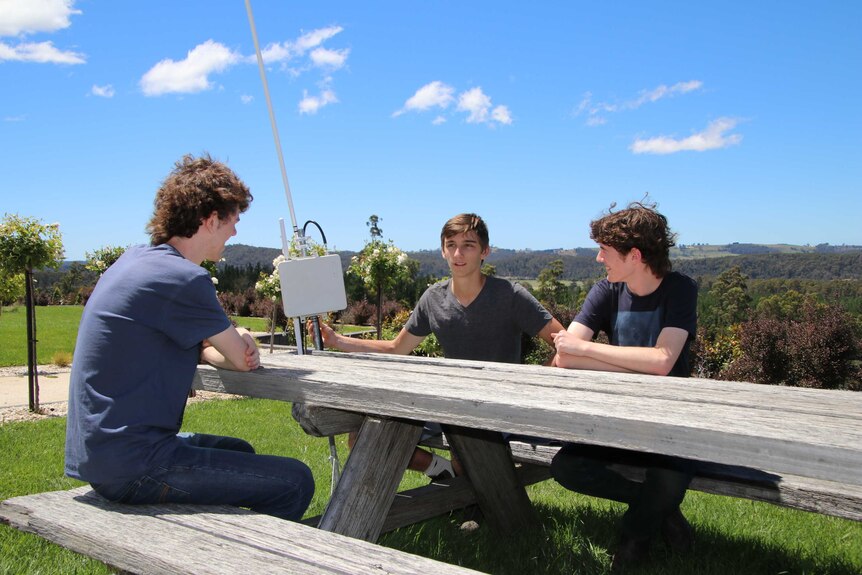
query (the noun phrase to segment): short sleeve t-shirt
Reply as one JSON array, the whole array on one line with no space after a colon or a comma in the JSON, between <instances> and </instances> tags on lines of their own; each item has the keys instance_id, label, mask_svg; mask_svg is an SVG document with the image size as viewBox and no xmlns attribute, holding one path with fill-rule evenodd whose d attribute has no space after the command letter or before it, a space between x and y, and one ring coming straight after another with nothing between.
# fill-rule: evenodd
<instances>
[{"instance_id":1,"label":"short sleeve t-shirt","mask_svg":"<svg viewBox=\"0 0 862 575\"><path fill-rule=\"evenodd\" d=\"M199 358L201 341L227 329L231 324L219 303L209 273L184 257L170 245L131 248L103 274L85 308L79 328L70 383L66 446L66 472L69 476L93 483L104 483L134 479L169 458L176 445L186 402Z\"/></svg>"},{"instance_id":2,"label":"short sleeve t-shirt","mask_svg":"<svg viewBox=\"0 0 862 575\"><path fill-rule=\"evenodd\" d=\"M654 292L645 296L638 296L630 292L625 282L610 283L605 279L596 284L590 291L575 321L589 328L595 333L605 331L611 344L621 346L653 347L662 329L666 327L680 328L688 332L688 340L669 375L687 377L690 373L689 351L691 343L696 336L697 285L691 278L677 272L670 272Z\"/></svg>"},{"instance_id":3,"label":"short sleeve t-shirt","mask_svg":"<svg viewBox=\"0 0 862 575\"><path fill-rule=\"evenodd\" d=\"M424 292L404 328L410 333L422 337L435 333L447 358L514 363L521 363L521 338L522 332L534 337L553 317L524 287L500 278L488 276L480 294L465 308L453 294L450 287L451 280L444 280L433 285Z\"/></svg>"}]
</instances>

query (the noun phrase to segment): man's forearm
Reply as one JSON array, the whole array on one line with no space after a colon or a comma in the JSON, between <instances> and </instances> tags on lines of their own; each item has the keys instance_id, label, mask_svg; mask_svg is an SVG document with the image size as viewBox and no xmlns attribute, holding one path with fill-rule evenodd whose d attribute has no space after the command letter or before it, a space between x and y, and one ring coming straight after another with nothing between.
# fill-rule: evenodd
<instances>
[{"instance_id":1,"label":"man's forearm","mask_svg":"<svg viewBox=\"0 0 862 575\"><path fill-rule=\"evenodd\" d=\"M583 355L575 356L578 360L591 361L613 367L604 369L614 371L625 371L656 375L667 375L674 364L667 351L662 348L650 347L618 346L595 342L586 342ZM583 368L587 369L603 369L601 368Z\"/></svg>"},{"instance_id":2,"label":"man's forearm","mask_svg":"<svg viewBox=\"0 0 862 575\"><path fill-rule=\"evenodd\" d=\"M390 340L367 340L350 338L340 334L333 333L334 337L329 341L325 342L328 347L332 347L341 351L349 352L394 353L394 343Z\"/></svg>"},{"instance_id":3,"label":"man's forearm","mask_svg":"<svg viewBox=\"0 0 862 575\"><path fill-rule=\"evenodd\" d=\"M572 355L560 352L554 357L552 365L559 367L572 369L617 372L626 372L631 373L632 371L620 366L600 361L589 357Z\"/></svg>"}]
</instances>

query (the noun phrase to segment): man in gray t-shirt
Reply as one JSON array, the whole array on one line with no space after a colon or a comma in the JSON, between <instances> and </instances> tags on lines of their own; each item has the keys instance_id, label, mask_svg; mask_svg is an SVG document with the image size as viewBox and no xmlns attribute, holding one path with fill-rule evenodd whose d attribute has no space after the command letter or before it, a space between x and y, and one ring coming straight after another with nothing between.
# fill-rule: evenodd
<instances>
[{"instance_id":1,"label":"man in gray t-shirt","mask_svg":"<svg viewBox=\"0 0 862 575\"><path fill-rule=\"evenodd\" d=\"M468 307L463 306L454 293L451 279L444 280L433 285L424 292L404 328L409 333L423 338L431 333L435 334L447 358L516 363L521 362L521 336L523 332L531 336L539 334L553 319L550 313L522 286L496 277L486 276L483 289Z\"/></svg>"},{"instance_id":2,"label":"man in gray t-shirt","mask_svg":"<svg viewBox=\"0 0 862 575\"><path fill-rule=\"evenodd\" d=\"M437 337L447 358L519 363L521 359L521 337L523 333L541 338L553 346L553 334L565 328L524 288L509 281L481 274L481 265L490 252L488 231L484 221L476 214L461 214L448 220L441 233L442 256L449 265L451 277L428 288L422 296L407 323L394 340L360 340L341 336L326 326L321 326L324 345L349 352L376 352L409 355L431 332ZM454 475L456 471L446 459L417 448L409 465L410 469L424 472L431 477Z\"/></svg>"}]
</instances>

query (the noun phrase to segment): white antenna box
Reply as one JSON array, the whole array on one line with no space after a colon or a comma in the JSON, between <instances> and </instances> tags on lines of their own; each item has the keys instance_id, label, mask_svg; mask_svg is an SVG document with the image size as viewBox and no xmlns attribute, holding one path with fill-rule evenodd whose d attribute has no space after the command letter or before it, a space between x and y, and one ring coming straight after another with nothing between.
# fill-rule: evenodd
<instances>
[{"instance_id":1,"label":"white antenna box","mask_svg":"<svg viewBox=\"0 0 862 575\"><path fill-rule=\"evenodd\" d=\"M323 313L342 310L347 307L346 294L340 257L336 253L323 256L291 259L282 262L278 266L285 316L294 318L318 315Z\"/></svg>"}]
</instances>

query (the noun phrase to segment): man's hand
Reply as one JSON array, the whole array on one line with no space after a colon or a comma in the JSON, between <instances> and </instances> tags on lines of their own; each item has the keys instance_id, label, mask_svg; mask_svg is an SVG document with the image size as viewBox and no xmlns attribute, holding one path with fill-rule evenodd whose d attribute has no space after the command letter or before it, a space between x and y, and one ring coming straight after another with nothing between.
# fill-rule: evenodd
<instances>
[{"instance_id":1,"label":"man's hand","mask_svg":"<svg viewBox=\"0 0 862 575\"><path fill-rule=\"evenodd\" d=\"M579 356L585 354L586 347L590 342L567 330L562 330L553 334L554 345L558 353L562 353Z\"/></svg>"},{"instance_id":2,"label":"man's hand","mask_svg":"<svg viewBox=\"0 0 862 575\"><path fill-rule=\"evenodd\" d=\"M323 321L319 321L320 333L324 347L338 348L337 341L337 333ZM308 319L306 326L308 335L314 338L314 329L312 320Z\"/></svg>"},{"instance_id":3,"label":"man's hand","mask_svg":"<svg viewBox=\"0 0 862 575\"><path fill-rule=\"evenodd\" d=\"M211 346L203 346L202 359L208 363L217 367L239 371L248 371L256 369L260 366L260 357L256 342L247 329L231 327L207 339Z\"/></svg>"},{"instance_id":4,"label":"man's hand","mask_svg":"<svg viewBox=\"0 0 862 575\"><path fill-rule=\"evenodd\" d=\"M240 334L247 347L245 351L245 362L250 371L256 369L260 366L260 358L259 349L256 341L247 330L243 329Z\"/></svg>"}]
</instances>

